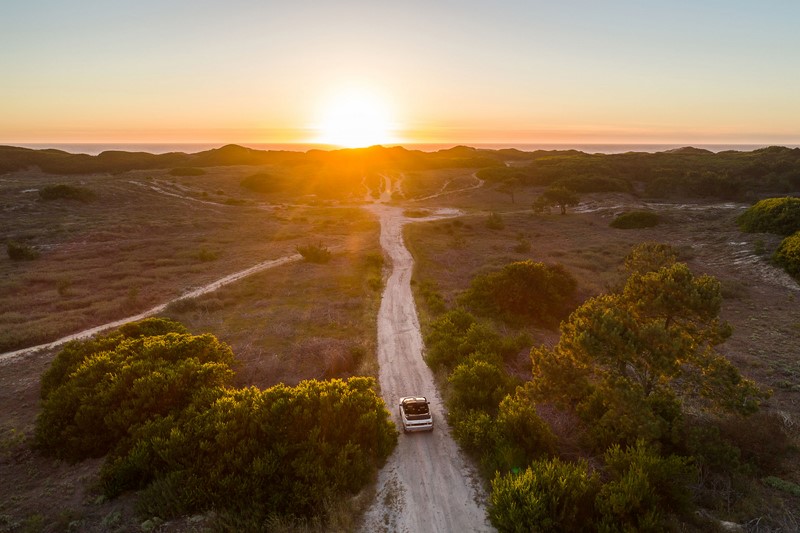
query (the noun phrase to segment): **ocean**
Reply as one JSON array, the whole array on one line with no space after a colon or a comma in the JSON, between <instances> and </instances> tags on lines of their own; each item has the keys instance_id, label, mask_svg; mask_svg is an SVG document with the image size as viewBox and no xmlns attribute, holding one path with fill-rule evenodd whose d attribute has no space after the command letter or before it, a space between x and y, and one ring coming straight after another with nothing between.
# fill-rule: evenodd
<instances>
[{"instance_id":1,"label":"ocean","mask_svg":"<svg viewBox=\"0 0 800 533\"><path fill-rule=\"evenodd\" d=\"M609 154L631 152L657 152L690 146L716 152L731 150L750 151L772 145L770 144L592 144L552 144L477 143L465 145L477 148L495 149L513 148L524 151L547 150L577 150L588 153L598 153ZM94 155L107 151L146 152L156 154L175 152L194 153L220 147L226 143L32 143L9 143L10 145L36 149L57 149L72 153L80 153ZM250 148L262 150L282 150L303 152L313 149L332 150L340 147L328 145L296 143L292 144L266 143L236 143ZM419 150L429 152L450 148L460 145L456 143L435 143L417 144L411 143L401 145L410 150ZM791 148L800 147L795 144L780 144Z\"/></svg>"}]
</instances>

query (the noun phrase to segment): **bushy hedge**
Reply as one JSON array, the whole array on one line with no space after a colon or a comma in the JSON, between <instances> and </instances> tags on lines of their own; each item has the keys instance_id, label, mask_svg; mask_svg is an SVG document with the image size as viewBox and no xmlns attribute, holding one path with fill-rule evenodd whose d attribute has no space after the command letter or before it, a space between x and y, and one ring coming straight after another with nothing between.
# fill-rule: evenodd
<instances>
[{"instance_id":1,"label":"bushy hedge","mask_svg":"<svg viewBox=\"0 0 800 533\"><path fill-rule=\"evenodd\" d=\"M100 477L106 496L113 497L127 490L142 490L139 505L143 513L165 517L212 510L242 518L259 530L272 515L299 517L320 516L327 501L358 492L392 451L397 441L397 433L372 378L302 382L294 388L281 384L266 390L226 388L232 376L233 353L212 335L191 335L178 323L160 319L150 319L127 325L101 338L67 344L42 378L42 410L36 422L36 441L44 453L71 460L107 455Z\"/></svg>"},{"instance_id":2,"label":"bushy hedge","mask_svg":"<svg viewBox=\"0 0 800 533\"><path fill-rule=\"evenodd\" d=\"M383 463L396 445L397 434L381 399L375 392L374 378L356 377L347 380L305 381L293 388L282 384L262 391L255 388L225 391L208 408L184 417L171 427L156 422L129 453L106 465L102 473L103 484L110 493L147 486L140 504L147 513L164 517L216 508L262 521L273 514L303 516L317 515L327 500L355 493L368 482L375 469Z\"/></svg>"},{"instance_id":3,"label":"bushy hedge","mask_svg":"<svg viewBox=\"0 0 800 533\"><path fill-rule=\"evenodd\" d=\"M749 232L760 232L771 233L788 236L800 230L800 197L784 197L780 198L770 198L759 201L737 218L737 223L742 231Z\"/></svg>"},{"instance_id":4,"label":"bushy hedge","mask_svg":"<svg viewBox=\"0 0 800 533\"><path fill-rule=\"evenodd\" d=\"M234 357L228 346L220 343L213 335L169 334L125 339L112 349L93 353L81 361L62 383L47 393L36 423L36 439L40 447L55 456L71 460L103 456L117 447L129 447L138 428L152 419L173 415L185 409L209 388L219 388L229 383L233 376L230 366Z\"/></svg>"},{"instance_id":5,"label":"bushy hedge","mask_svg":"<svg viewBox=\"0 0 800 533\"><path fill-rule=\"evenodd\" d=\"M634 211L621 214L614 219L609 226L619 229L636 229L656 226L660 221L659 216L655 213L647 211Z\"/></svg>"},{"instance_id":6,"label":"bushy hedge","mask_svg":"<svg viewBox=\"0 0 800 533\"><path fill-rule=\"evenodd\" d=\"M522 320L528 320L547 325L556 324L566 313L575 296L577 284L575 278L560 265L545 265L544 263L528 260L508 264L500 270L476 276L463 296L462 301L478 313L499 318L511 323L518 323Z\"/></svg>"},{"instance_id":7,"label":"bushy hedge","mask_svg":"<svg viewBox=\"0 0 800 533\"><path fill-rule=\"evenodd\" d=\"M7 253L9 258L14 261L25 261L34 260L38 258L40 254L36 249L28 245L14 241L7 241Z\"/></svg>"},{"instance_id":8,"label":"bushy hedge","mask_svg":"<svg viewBox=\"0 0 800 533\"><path fill-rule=\"evenodd\" d=\"M58 184L56 185L48 185L39 190L39 195L43 200L48 201L63 199L76 200L84 203L88 203L95 200L97 196L93 191L82 187L64 184Z\"/></svg>"},{"instance_id":9,"label":"bushy hedge","mask_svg":"<svg viewBox=\"0 0 800 533\"><path fill-rule=\"evenodd\" d=\"M775 253L773 258L776 264L782 267L791 275L800 281L800 230L792 235L785 238L781 243Z\"/></svg>"},{"instance_id":10,"label":"bushy hedge","mask_svg":"<svg viewBox=\"0 0 800 533\"><path fill-rule=\"evenodd\" d=\"M285 189L286 185L284 178L264 173L257 173L243 179L240 183L242 187L258 193L274 193Z\"/></svg>"},{"instance_id":11,"label":"bushy hedge","mask_svg":"<svg viewBox=\"0 0 800 533\"><path fill-rule=\"evenodd\" d=\"M207 173L204 169L192 167L178 167L173 169L168 173L173 176L197 176L204 175Z\"/></svg>"}]
</instances>

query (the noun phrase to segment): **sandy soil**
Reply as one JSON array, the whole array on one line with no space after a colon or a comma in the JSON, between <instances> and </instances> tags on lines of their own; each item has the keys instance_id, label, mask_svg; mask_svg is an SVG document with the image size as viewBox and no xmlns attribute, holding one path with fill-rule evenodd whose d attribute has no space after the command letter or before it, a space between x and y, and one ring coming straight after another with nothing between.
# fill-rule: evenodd
<instances>
[{"instance_id":1,"label":"sandy soil","mask_svg":"<svg viewBox=\"0 0 800 533\"><path fill-rule=\"evenodd\" d=\"M436 426L433 432L401 435L396 449L379 475L377 499L366 513L362 530L370 532L383 531L413 532L424 531L491 531L484 504L486 497L480 486L478 475L464 457L450 435L442 401L435 386L432 373L422 358L422 338L410 285L413 266L413 259L403 243L402 227L412 221L404 217L400 208L377 204L370 208L381 220L381 244L392 262L392 271L385 288L378 317L378 356L380 368L379 378L382 395L397 424L401 428L397 408L399 397L412 395L428 397ZM412 219L417 222L454 216L460 213L452 209L436 209L430 217Z\"/></svg>"}]
</instances>

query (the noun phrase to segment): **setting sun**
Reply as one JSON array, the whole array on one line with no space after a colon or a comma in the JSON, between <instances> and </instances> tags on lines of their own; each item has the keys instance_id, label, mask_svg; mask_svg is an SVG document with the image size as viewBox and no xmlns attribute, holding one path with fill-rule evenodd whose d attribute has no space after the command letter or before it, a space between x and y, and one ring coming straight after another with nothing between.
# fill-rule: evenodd
<instances>
[{"instance_id":1,"label":"setting sun","mask_svg":"<svg viewBox=\"0 0 800 533\"><path fill-rule=\"evenodd\" d=\"M316 142L349 148L364 147L379 144L384 144L396 142L393 133L393 124L386 104L377 96L367 91L361 90L352 90L338 93L327 102L322 114L322 120L316 128L317 132Z\"/></svg>"}]
</instances>

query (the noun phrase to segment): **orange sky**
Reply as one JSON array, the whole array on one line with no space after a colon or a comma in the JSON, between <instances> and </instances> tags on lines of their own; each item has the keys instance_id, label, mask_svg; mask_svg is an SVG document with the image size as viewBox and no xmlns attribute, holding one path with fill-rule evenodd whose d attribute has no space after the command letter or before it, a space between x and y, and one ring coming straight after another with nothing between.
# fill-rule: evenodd
<instances>
[{"instance_id":1,"label":"orange sky","mask_svg":"<svg viewBox=\"0 0 800 533\"><path fill-rule=\"evenodd\" d=\"M800 42L798 2L680 1L654 5L648 2L479 2L475 0L389 3L348 0L324 4L300 0L284 5L246 0L160 2L145 0L122 6L108 2L69 3L45 0L36 2L16 2L4 7L4 30L0 36L0 142L7 144L45 142L312 142L333 131L351 131L368 115L376 142L532 143L800 143ZM348 120L336 95L349 90L380 102L381 111L356 109ZM337 115L346 125L331 125L328 117Z\"/></svg>"}]
</instances>

